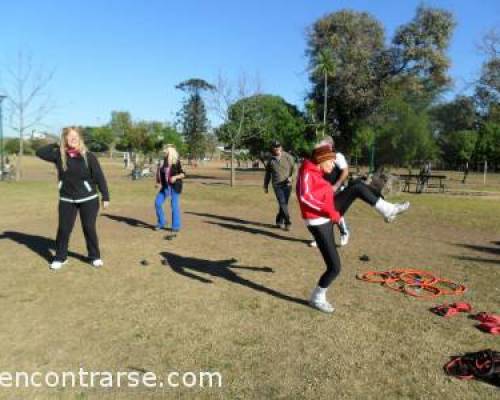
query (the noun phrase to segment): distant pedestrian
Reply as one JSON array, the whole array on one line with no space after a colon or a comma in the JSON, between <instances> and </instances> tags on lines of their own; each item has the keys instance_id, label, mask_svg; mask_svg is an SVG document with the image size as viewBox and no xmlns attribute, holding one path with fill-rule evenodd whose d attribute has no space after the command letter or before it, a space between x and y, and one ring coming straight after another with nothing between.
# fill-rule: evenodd
<instances>
[{"instance_id":1,"label":"distant pedestrian","mask_svg":"<svg viewBox=\"0 0 500 400\"><path fill-rule=\"evenodd\" d=\"M170 198L171 208L171 231L178 232L181 228L181 221L180 198L183 187L183 180L185 176L177 151L173 145L167 145L164 149L164 158L162 163L158 166L156 174L156 187L160 186L160 190L156 196L155 203L155 207L157 219L156 230L164 229L167 226L163 209L163 205L167 198Z\"/></svg>"},{"instance_id":2,"label":"distant pedestrian","mask_svg":"<svg viewBox=\"0 0 500 400\"><path fill-rule=\"evenodd\" d=\"M272 185L278 204L278 212L275 219L276 226L285 230L290 230L291 222L288 207L289 197L290 197L292 181L295 170L295 161L292 156L283 150L279 141L272 141L271 150L272 156L266 165L266 171L264 181L264 190L267 194L270 181Z\"/></svg>"},{"instance_id":3,"label":"distant pedestrian","mask_svg":"<svg viewBox=\"0 0 500 400\"><path fill-rule=\"evenodd\" d=\"M469 165L467 160L464 166L464 175L463 177L462 184L465 184L469 173Z\"/></svg>"}]
</instances>

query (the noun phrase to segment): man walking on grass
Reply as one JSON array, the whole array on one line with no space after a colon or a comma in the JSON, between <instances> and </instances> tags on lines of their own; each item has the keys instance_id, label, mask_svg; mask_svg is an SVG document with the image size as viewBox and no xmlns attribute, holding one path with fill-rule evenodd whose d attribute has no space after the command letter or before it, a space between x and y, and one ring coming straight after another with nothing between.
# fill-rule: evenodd
<instances>
[{"instance_id":1,"label":"man walking on grass","mask_svg":"<svg viewBox=\"0 0 500 400\"><path fill-rule=\"evenodd\" d=\"M265 193L268 193L268 186L271 181L279 207L279 211L276 217L276 223L277 227L289 231L291 223L288 208L288 203L291 191L292 177L295 171L295 161L291 155L283 151L281 144L277 141L273 141L271 147L272 156L266 165L266 170L264 182L264 189Z\"/></svg>"}]
</instances>

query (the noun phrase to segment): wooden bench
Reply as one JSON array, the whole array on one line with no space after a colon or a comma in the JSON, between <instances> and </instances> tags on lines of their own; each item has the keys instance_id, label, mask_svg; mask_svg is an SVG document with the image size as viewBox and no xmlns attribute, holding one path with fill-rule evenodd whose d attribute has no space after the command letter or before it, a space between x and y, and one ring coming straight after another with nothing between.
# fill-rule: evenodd
<instances>
[{"instance_id":1,"label":"wooden bench","mask_svg":"<svg viewBox=\"0 0 500 400\"><path fill-rule=\"evenodd\" d=\"M405 192L405 191L410 192L411 190L411 185L414 184L415 186L415 193L419 193L426 192L430 188L437 188L441 192L445 192L446 188L446 182L447 176L443 175L431 175L423 177L421 175L411 174L400 174L398 176L402 185L402 191Z\"/></svg>"}]
</instances>

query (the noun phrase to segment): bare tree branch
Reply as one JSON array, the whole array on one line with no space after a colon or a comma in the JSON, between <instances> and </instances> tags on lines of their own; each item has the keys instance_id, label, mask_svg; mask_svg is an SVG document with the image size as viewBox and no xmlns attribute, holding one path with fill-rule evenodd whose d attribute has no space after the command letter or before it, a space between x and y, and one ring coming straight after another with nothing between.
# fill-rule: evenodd
<instances>
[{"instance_id":1,"label":"bare tree branch","mask_svg":"<svg viewBox=\"0 0 500 400\"><path fill-rule=\"evenodd\" d=\"M9 113L9 123L12 129L18 133L20 141L20 148L19 155L17 159L18 164L16 170L16 180L20 180L22 173L22 168L21 163L24 150L23 145L23 141L26 131L34 128L40 125L44 118L55 109L55 105L52 101L50 96L46 91L54 77L55 73L55 69L45 72L42 67L35 68L32 55L19 51L17 55L17 63L12 67L7 68L7 72L9 79L4 90L7 96L7 105Z\"/></svg>"}]
</instances>

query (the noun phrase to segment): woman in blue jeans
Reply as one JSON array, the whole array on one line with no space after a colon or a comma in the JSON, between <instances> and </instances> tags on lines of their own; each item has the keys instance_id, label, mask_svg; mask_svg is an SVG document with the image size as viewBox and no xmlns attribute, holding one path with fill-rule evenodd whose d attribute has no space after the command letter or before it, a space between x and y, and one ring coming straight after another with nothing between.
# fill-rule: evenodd
<instances>
[{"instance_id":1,"label":"woman in blue jeans","mask_svg":"<svg viewBox=\"0 0 500 400\"><path fill-rule=\"evenodd\" d=\"M172 220L171 231L178 232L181 226L180 196L182 191L183 181L185 174L182 168L176 149L169 144L164 150L164 160L158 167L156 174L156 188L161 184L161 188L156 197L155 202L155 206L157 218L156 230L165 229L166 223L163 207L165 200L170 197L172 216Z\"/></svg>"}]
</instances>

